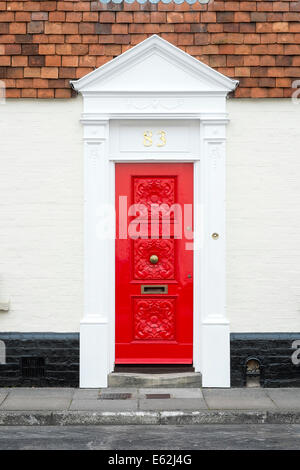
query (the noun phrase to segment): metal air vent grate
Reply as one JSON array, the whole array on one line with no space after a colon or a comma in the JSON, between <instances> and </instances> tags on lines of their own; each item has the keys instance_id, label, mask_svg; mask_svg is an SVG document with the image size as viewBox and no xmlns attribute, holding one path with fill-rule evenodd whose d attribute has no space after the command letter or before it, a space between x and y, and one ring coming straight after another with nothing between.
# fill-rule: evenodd
<instances>
[{"instance_id":1,"label":"metal air vent grate","mask_svg":"<svg viewBox=\"0 0 300 470\"><path fill-rule=\"evenodd\" d=\"M21 371L22 377L31 378L45 377L45 359L41 357L21 357Z\"/></svg>"}]
</instances>

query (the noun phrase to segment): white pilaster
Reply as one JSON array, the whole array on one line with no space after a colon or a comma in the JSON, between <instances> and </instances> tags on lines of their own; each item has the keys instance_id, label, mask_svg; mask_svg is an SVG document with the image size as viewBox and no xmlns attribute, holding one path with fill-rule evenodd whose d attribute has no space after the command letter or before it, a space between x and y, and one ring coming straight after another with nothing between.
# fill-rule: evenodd
<instances>
[{"instance_id":1,"label":"white pilaster","mask_svg":"<svg viewBox=\"0 0 300 470\"><path fill-rule=\"evenodd\" d=\"M111 308L109 292L111 279L109 265L110 261L109 257L111 241L105 232L106 223L110 215L113 221L114 214L109 213L110 190L109 167L107 152L109 125L107 121L91 121L83 120L84 130L84 223L85 236L84 249L84 314L80 327L80 386L88 388L95 387L106 387L110 361L108 340L109 334L109 316Z\"/></svg>"},{"instance_id":2,"label":"white pilaster","mask_svg":"<svg viewBox=\"0 0 300 470\"><path fill-rule=\"evenodd\" d=\"M202 256L201 271L201 315L202 319L201 338L201 365L204 387L230 387L230 337L229 324L226 314L225 243L225 157L226 121L212 121L201 121L201 141L203 224L201 258Z\"/></svg>"}]
</instances>

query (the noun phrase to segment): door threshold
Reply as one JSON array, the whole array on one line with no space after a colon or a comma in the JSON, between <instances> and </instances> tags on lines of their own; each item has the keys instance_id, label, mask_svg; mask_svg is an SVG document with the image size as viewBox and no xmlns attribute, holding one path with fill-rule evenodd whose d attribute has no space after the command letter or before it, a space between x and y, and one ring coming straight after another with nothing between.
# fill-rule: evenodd
<instances>
[{"instance_id":1,"label":"door threshold","mask_svg":"<svg viewBox=\"0 0 300 470\"><path fill-rule=\"evenodd\" d=\"M195 372L193 365L168 364L161 365L148 364L119 364L115 366L113 373L127 373L150 374L165 374L179 373Z\"/></svg>"}]
</instances>

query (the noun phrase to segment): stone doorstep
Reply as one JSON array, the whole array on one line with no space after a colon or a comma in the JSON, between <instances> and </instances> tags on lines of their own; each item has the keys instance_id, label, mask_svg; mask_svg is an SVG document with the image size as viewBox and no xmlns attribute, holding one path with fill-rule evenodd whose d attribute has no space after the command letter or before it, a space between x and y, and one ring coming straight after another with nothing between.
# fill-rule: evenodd
<instances>
[{"instance_id":1,"label":"stone doorstep","mask_svg":"<svg viewBox=\"0 0 300 470\"><path fill-rule=\"evenodd\" d=\"M201 373L190 372L172 373L157 374L137 373L113 372L108 375L108 387L116 388L118 387L125 388L201 388L202 384L202 377Z\"/></svg>"}]
</instances>

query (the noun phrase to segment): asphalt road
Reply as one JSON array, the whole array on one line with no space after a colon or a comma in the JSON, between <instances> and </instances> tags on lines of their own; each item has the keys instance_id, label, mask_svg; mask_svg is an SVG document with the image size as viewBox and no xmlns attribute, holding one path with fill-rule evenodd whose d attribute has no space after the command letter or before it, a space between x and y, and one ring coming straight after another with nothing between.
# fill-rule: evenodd
<instances>
[{"instance_id":1,"label":"asphalt road","mask_svg":"<svg viewBox=\"0 0 300 470\"><path fill-rule=\"evenodd\" d=\"M300 424L288 425L251 425L198 425L158 426L154 425L106 426L0 426L0 450L114 450L225 450L300 450Z\"/></svg>"}]
</instances>

